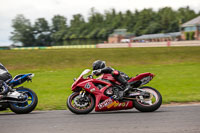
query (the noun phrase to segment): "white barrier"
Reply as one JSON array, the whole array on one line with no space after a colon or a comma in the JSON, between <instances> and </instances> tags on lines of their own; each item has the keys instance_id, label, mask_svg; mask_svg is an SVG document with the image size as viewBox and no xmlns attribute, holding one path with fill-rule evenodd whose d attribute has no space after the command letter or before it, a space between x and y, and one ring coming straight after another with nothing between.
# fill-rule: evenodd
<instances>
[{"instance_id":1,"label":"white barrier","mask_svg":"<svg viewBox=\"0 0 200 133\"><path fill-rule=\"evenodd\" d=\"M200 46L200 41L198 40L199 41L193 40L195 41L177 41L161 42L153 42L137 43L114 43L98 44L95 46L98 48L118 48L133 47L160 47L175 46Z\"/></svg>"}]
</instances>

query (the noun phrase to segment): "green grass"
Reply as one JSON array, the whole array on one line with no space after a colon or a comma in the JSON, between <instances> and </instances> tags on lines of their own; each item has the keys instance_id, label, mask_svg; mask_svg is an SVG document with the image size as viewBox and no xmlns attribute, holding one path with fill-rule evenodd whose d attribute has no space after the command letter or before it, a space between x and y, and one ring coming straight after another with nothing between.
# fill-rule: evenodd
<instances>
[{"instance_id":1,"label":"green grass","mask_svg":"<svg viewBox=\"0 0 200 133\"><path fill-rule=\"evenodd\" d=\"M108 66L111 66L126 73L130 76L134 76L137 74L145 72L151 72L156 74L156 76L148 85L157 89L162 93L164 103L177 102L181 102L200 101L200 89L199 85L200 81L199 77L200 73L200 47L168 47L164 48L129 48L107 49L73 49L51 50L38 50L16 51L4 50L6 51L0 51L0 62L8 68L12 75L23 73L36 73L32 83L26 83L22 85L32 89L36 92L39 98L39 103L37 107L38 110L65 109L67 96L71 93L70 88L74 77L78 77L82 70L92 67L92 62L97 59L106 60Z\"/></svg>"}]
</instances>

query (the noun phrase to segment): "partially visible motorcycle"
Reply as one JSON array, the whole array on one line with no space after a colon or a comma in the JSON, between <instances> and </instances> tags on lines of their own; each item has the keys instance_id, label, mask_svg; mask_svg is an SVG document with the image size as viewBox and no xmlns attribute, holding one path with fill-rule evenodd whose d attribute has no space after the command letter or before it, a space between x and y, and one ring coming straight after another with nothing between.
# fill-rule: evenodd
<instances>
[{"instance_id":1,"label":"partially visible motorcycle","mask_svg":"<svg viewBox=\"0 0 200 133\"><path fill-rule=\"evenodd\" d=\"M36 96L35 92L28 88L22 87L24 86L19 87L15 87L25 82L26 81L32 81L32 77L35 75L30 73L28 74L20 74L16 76L12 79L10 79L4 82L8 85L6 87L0 89L4 89L8 90L8 93L4 96L0 98L0 111L7 110L5 109L9 108L14 112L18 114L25 114L30 112L34 110L37 105L38 101L37 94Z\"/></svg>"},{"instance_id":2,"label":"partially visible motorcycle","mask_svg":"<svg viewBox=\"0 0 200 133\"><path fill-rule=\"evenodd\" d=\"M95 79L92 74L89 75L85 77L83 76L87 74L91 71L89 69L85 69L81 74L78 79L74 79L74 83L73 83L71 88L73 92L68 98L67 101L67 106L70 111L76 114L85 114L90 113L95 107L95 111L103 111L122 110L131 109L134 107L138 110L142 112L151 112L156 110L161 106L162 102L162 97L160 93L154 88L147 86L142 86L144 85L151 81L155 75L151 73L144 73L140 74L135 77L129 78L128 81L131 85L131 88L126 95L121 98L123 99L119 99L120 93L123 89L121 84L115 80L111 74L103 74Z\"/></svg>"}]
</instances>

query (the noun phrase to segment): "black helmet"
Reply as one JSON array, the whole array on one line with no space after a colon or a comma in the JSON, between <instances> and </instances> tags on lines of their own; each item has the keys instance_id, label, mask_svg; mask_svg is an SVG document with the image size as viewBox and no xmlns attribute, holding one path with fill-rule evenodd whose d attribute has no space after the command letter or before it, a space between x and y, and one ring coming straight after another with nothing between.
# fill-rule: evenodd
<instances>
[{"instance_id":1,"label":"black helmet","mask_svg":"<svg viewBox=\"0 0 200 133\"><path fill-rule=\"evenodd\" d=\"M106 64L105 66L105 61L97 60L93 63L93 70L96 70L100 69L105 68Z\"/></svg>"}]
</instances>

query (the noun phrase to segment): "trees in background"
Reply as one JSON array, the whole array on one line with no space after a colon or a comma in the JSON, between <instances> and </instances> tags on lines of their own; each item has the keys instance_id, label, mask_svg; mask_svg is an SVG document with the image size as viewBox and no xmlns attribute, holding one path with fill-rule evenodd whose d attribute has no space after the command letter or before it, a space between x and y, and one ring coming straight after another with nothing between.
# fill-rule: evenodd
<instances>
[{"instance_id":1,"label":"trees in background","mask_svg":"<svg viewBox=\"0 0 200 133\"><path fill-rule=\"evenodd\" d=\"M90 12L89 16L85 21L84 17L80 14L75 14L71 20L69 24L67 24L67 18L63 16L59 15L55 15L52 19L50 24L45 18L38 18L32 25L30 20L26 18L22 15L18 15L14 18L12 22L12 26L14 30L10 39L15 43L20 43L24 46L40 46L63 45L88 44L92 44L101 42L107 40L109 34L113 33L114 29L122 28L127 30L129 33L133 33L138 36L138 35L147 34L162 33L175 32L180 30L180 25L185 22L200 15L200 12L196 13L188 7L180 8L176 11L169 7L164 7L155 12L152 8L144 9L140 11L136 10L133 12L129 10L123 13L122 12L118 12L114 9L108 10L103 13L97 12L93 7Z\"/></svg>"},{"instance_id":2,"label":"trees in background","mask_svg":"<svg viewBox=\"0 0 200 133\"><path fill-rule=\"evenodd\" d=\"M46 18L40 18L36 20L34 25L33 27L34 31L35 43L34 45L43 46L50 46L52 43L52 39L51 35L52 33L48 23L45 19Z\"/></svg>"},{"instance_id":3,"label":"trees in background","mask_svg":"<svg viewBox=\"0 0 200 133\"><path fill-rule=\"evenodd\" d=\"M10 39L14 42L12 43L20 43L24 45L22 46L34 46L36 42L36 38L34 36L34 26L31 25L30 20L26 19L23 15L18 15L14 20L13 18L12 24L13 22L12 26L14 29L14 31L10 33L12 34L12 35Z\"/></svg>"},{"instance_id":4,"label":"trees in background","mask_svg":"<svg viewBox=\"0 0 200 133\"><path fill-rule=\"evenodd\" d=\"M64 41L66 39L64 38L67 33L68 29L67 22L67 18L66 18L63 16L59 15L55 15L52 19L52 26L50 27L51 35L51 45L64 45Z\"/></svg>"}]
</instances>

